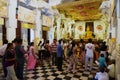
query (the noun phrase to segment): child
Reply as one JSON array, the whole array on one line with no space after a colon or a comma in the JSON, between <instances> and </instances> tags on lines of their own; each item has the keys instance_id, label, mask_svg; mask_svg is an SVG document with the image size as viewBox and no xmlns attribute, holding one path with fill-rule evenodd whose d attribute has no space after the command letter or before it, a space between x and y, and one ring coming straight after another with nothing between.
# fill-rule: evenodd
<instances>
[{"instance_id":1,"label":"child","mask_svg":"<svg viewBox=\"0 0 120 80\"><path fill-rule=\"evenodd\" d=\"M104 67L100 67L99 69L100 71L96 73L95 78L95 80L109 80L108 74L105 72L105 68Z\"/></svg>"},{"instance_id":2,"label":"child","mask_svg":"<svg viewBox=\"0 0 120 80\"><path fill-rule=\"evenodd\" d=\"M98 60L99 62L99 68L102 67L103 67L107 68L107 64L105 59L104 54L101 54Z\"/></svg>"}]
</instances>

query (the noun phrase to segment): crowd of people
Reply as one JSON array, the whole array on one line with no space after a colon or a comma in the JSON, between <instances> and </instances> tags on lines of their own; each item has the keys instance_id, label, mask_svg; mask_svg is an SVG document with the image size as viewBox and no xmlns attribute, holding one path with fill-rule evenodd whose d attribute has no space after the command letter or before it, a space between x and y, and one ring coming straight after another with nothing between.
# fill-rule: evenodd
<instances>
[{"instance_id":1,"label":"crowd of people","mask_svg":"<svg viewBox=\"0 0 120 80\"><path fill-rule=\"evenodd\" d=\"M75 73L77 72L77 68L76 68L79 61L83 66L84 70L87 70L88 69L87 65L88 67L88 61L90 61L90 66L89 71L91 72L93 67L93 63L97 64L100 71L101 72L96 73L95 77L93 78L96 80L114 80L115 78L115 61L113 60L111 60L107 57L109 56L108 49L108 45L106 45L106 42L102 41L92 41L92 39L88 39L88 41L85 41L81 39L80 41L70 40L61 40L57 41L55 38L53 41L54 42L50 44L46 44L49 45L49 50L45 47L46 45L44 41L42 44L41 40L38 46L40 47L39 50L39 59L43 60L41 59L45 58L52 57L51 59L52 63L52 65L56 65L58 69L58 70L62 71L62 66L63 60L68 60L69 62L67 70L67 72L71 72ZM108 74L105 76L101 76L104 75L104 73ZM102 73L100 74L98 76L98 73ZM46 55L50 54L49 55L49 56ZM48 52L45 52L46 51ZM113 63L110 63L111 62Z\"/></svg>"},{"instance_id":2,"label":"crowd of people","mask_svg":"<svg viewBox=\"0 0 120 80\"><path fill-rule=\"evenodd\" d=\"M96 74L94 78L96 80L113 80L115 77L115 62L113 59L111 64L110 61L108 57L108 47L105 42L99 41L92 41L92 39L88 39L88 41L85 41L81 39L80 41L70 40L62 40L62 39L57 41L55 38L51 44L49 41L50 40L40 41L38 45L37 44L38 50L38 54L34 52L36 52L34 48L34 42L31 42L28 46L28 50L25 50L22 44L22 39L18 39L16 38L10 43L9 44L7 40L3 40L3 46L0 47L0 55L2 59L2 63L4 72L4 76L6 77L6 80L24 80L23 75L24 65L26 61L26 69L29 70L34 70L36 66L36 65L39 61L40 65L38 66L40 66L45 63L42 61L45 60L48 64L52 65L57 66L58 70L60 71L64 70L62 68L63 60L65 60L69 61L67 69L66 68L67 72L77 73L77 65L80 61L83 66L84 70L88 70L88 61L90 61L90 66L89 71L91 72L93 67L93 63L97 63L100 71L97 73Z\"/></svg>"},{"instance_id":3,"label":"crowd of people","mask_svg":"<svg viewBox=\"0 0 120 80\"><path fill-rule=\"evenodd\" d=\"M23 76L24 64L26 61L27 59L27 63L26 68L29 69L33 69L35 68L36 58L34 52L34 43L32 42L30 43L30 47L28 51L25 50L22 44L22 39L16 39L18 38L14 39L11 43L8 43L8 40L3 40L3 46L0 47L0 55L2 59L2 63L4 72L4 76L6 79L7 80L24 80ZM29 57L28 55L29 52Z\"/></svg>"}]
</instances>

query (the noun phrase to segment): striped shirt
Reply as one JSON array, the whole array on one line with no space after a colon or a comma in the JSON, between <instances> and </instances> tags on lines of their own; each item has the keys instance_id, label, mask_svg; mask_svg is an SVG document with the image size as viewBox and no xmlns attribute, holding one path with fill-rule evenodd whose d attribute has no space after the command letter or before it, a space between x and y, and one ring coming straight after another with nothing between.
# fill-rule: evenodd
<instances>
[{"instance_id":1,"label":"striped shirt","mask_svg":"<svg viewBox=\"0 0 120 80\"><path fill-rule=\"evenodd\" d=\"M52 43L51 46L51 52L53 53L57 53L57 44L56 43Z\"/></svg>"}]
</instances>

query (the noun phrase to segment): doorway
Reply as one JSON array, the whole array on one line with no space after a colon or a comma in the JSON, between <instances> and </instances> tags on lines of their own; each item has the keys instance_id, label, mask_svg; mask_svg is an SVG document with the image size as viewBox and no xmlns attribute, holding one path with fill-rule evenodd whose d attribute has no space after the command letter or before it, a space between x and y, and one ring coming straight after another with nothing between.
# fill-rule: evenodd
<instances>
[{"instance_id":1,"label":"doorway","mask_svg":"<svg viewBox=\"0 0 120 80\"><path fill-rule=\"evenodd\" d=\"M44 31L43 29L42 34L42 38L45 40L47 40L47 31Z\"/></svg>"},{"instance_id":2,"label":"doorway","mask_svg":"<svg viewBox=\"0 0 120 80\"><path fill-rule=\"evenodd\" d=\"M88 27L90 31L94 32L94 26L93 22L86 22L85 29L85 31L87 31Z\"/></svg>"}]
</instances>

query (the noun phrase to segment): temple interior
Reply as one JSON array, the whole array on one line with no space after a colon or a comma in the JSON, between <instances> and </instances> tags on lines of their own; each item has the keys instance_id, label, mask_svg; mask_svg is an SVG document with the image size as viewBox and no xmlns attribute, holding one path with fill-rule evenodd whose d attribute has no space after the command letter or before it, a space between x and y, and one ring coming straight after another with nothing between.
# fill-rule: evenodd
<instances>
[{"instance_id":1,"label":"temple interior","mask_svg":"<svg viewBox=\"0 0 120 80\"><path fill-rule=\"evenodd\" d=\"M48 40L51 50L51 44L56 40L57 40L59 44L59 40L63 40L62 44L62 48L65 40L66 45L73 40L77 42L79 42L84 41L81 43L87 44L90 38L94 43L101 42L105 42L107 46L106 53L110 54L109 55L109 58L115 61L115 70L113 74L115 75L114 78L108 80L120 80L120 68L119 70L120 64L120 32L120 0L0 0L0 80L13 80L11 76L11 79L7 79L3 76L4 74L2 63L3 57L4 56L2 52L4 50L2 49L4 42L4 40L8 40L9 44L10 43L14 42L15 39L22 39L22 46L24 47L25 51L29 50L28 47L29 47L31 42L34 42L34 52L39 58L39 50L40 40L43 44L46 40L46 45ZM18 80L94 80L95 73L97 73L99 69L98 70L99 67L94 62L94 68L92 72L84 70L85 65L83 65L79 60L78 63L78 67L77 65L78 72L74 74L72 73L66 72L67 66L68 68L69 58L66 58L66 60L63 60L63 70L62 72L57 70L57 67L51 64L48 64L48 62L52 63L52 59L51 61L46 61L46 58L42 56L43 61L40 59L44 64L38 66L32 71L27 71L26 69L26 65L27 63L24 64L24 68L23 73L24 79L19 79L18 77ZM110 60L107 64L111 64ZM67 55L65 54L64 58ZM52 58L51 55L50 58ZM98 44L101 45L100 43Z\"/></svg>"}]
</instances>

